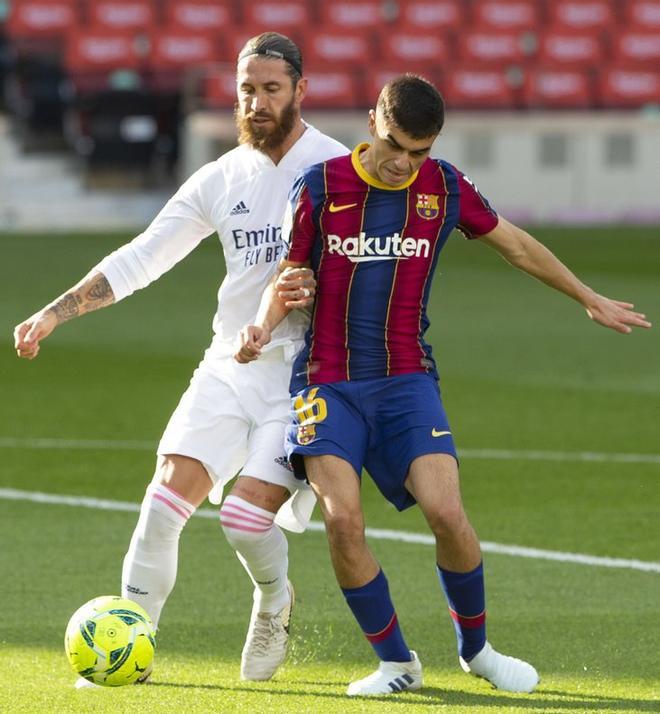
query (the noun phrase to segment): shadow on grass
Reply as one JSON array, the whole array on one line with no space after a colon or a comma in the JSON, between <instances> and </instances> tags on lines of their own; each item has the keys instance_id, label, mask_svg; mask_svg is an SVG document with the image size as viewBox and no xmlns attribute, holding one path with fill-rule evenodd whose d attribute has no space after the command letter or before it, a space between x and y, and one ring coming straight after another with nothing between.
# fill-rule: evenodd
<instances>
[{"instance_id":1,"label":"shadow on grass","mask_svg":"<svg viewBox=\"0 0 660 714\"><path fill-rule=\"evenodd\" d=\"M445 690L435 687L424 687L422 691L410 692L395 696L369 696L368 701L387 702L388 707L417 705L433 707L442 706L487 706L500 708L507 707L509 711L520 710L548 712L570 709L583 712L625 711L641 711L658 712L658 700L612 697L585 694L581 695L554 690L541 690L532 695L520 695L514 696L502 693L477 693ZM349 699L343 692L327 692L287 687L277 688L270 686L240 686L163 682L150 682L149 687L160 687L231 692L262 693L273 695L311 697L322 699ZM298 680L298 684L319 687L337 687L339 683L327 683ZM352 701L362 701L360 697Z\"/></svg>"}]
</instances>

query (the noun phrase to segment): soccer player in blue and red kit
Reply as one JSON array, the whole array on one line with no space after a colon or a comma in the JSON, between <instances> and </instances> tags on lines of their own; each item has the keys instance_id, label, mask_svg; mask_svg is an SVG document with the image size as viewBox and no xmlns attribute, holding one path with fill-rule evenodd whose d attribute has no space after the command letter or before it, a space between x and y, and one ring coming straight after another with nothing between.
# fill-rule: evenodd
<instances>
[{"instance_id":1,"label":"soccer player in blue and red kit","mask_svg":"<svg viewBox=\"0 0 660 714\"><path fill-rule=\"evenodd\" d=\"M474 185L451 164L428 156L445 118L443 100L435 88L422 78L406 74L386 84L368 121L373 143L358 146L351 155L332 159L305 170L291 191L291 210L282 232L288 235L289 250L280 268L311 265L317 277L317 294L305 345L294 365L291 385L294 419L287 432L287 451L297 476L310 480L323 512L334 571L350 608L381 662L376 672L349 685L348 695L382 695L422 687L422 668L416 653L408 648L400 629L385 575L366 544L359 486L363 466L386 498L401 511L417 502L435 536L437 571L456 630L461 667L505 691L532 692L539 676L531 664L496 652L487 640L483 569L479 542L462 506L454 442L441 399L431 347L423 339L429 323L426 311L433 276L442 247L454 229L491 246L512 264L581 303L594 321L623 333L651 324L630 305L596 294L533 237L496 214ZM236 357L240 363L256 359L285 312L272 284L265 294L255 324L244 327Z\"/></svg>"}]
</instances>

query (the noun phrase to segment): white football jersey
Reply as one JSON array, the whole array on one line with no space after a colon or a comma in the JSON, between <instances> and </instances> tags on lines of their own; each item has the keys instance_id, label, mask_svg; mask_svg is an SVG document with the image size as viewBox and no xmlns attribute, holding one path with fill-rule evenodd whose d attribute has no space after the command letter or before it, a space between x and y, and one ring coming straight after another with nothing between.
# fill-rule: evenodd
<instances>
[{"instance_id":1,"label":"white football jersey","mask_svg":"<svg viewBox=\"0 0 660 714\"><path fill-rule=\"evenodd\" d=\"M331 158L349 153L346 147L307 124L306 130L276 166L265 154L246 145L241 145L201 168L186 181L143 233L105 258L95 268L106 276L117 302L154 281L192 251L203 239L217 231L222 246L226 265L226 276L218 290L218 308L213 321L214 339L204 358L208 361L234 354L238 330L254 321L262 294L283 254L282 220L287 204L287 195L299 170ZM307 313L295 309L275 331L268 349L289 343L297 346L307 326Z\"/></svg>"}]
</instances>

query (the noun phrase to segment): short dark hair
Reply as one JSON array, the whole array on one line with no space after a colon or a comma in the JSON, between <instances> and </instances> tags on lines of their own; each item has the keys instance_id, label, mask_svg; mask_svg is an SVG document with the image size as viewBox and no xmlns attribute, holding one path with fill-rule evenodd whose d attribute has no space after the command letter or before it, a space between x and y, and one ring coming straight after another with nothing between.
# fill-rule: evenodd
<instances>
[{"instance_id":1,"label":"short dark hair","mask_svg":"<svg viewBox=\"0 0 660 714\"><path fill-rule=\"evenodd\" d=\"M421 139L437 135L440 131L444 123L444 101L439 91L429 81L417 75L408 73L394 78L387 82L381 91L377 103L385 119L393 124L414 139Z\"/></svg>"},{"instance_id":2,"label":"short dark hair","mask_svg":"<svg viewBox=\"0 0 660 714\"><path fill-rule=\"evenodd\" d=\"M256 55L278 59L283 59L287 65L287 71L295 88L298 81L302 78L303 70L302 54L298 46L289 38L277 32L265 32L248 40L239 53L237 63L247 56Z\"/></svg>"}]
</instances>

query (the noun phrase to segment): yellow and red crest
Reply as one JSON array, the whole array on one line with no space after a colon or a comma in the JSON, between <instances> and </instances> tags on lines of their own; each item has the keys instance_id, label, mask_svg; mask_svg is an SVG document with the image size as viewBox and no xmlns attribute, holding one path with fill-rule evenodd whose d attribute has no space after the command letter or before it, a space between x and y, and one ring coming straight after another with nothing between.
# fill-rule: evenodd
<instances>
[{"instance_id":1,"label":"yellow and red crest","mask_svg":"<svg viewBox=\"0 0 660 714\"><path fill-rule=\"evenodd\" d=\"M417 194L417 198L416 209L419 216L425 219L430 220L437 218L439 214L439 196L432 194Z\"/></svg>"},{"instance_id":2,"label":"yellow and red crest","mask_svg":"<svg viewBox=\"0 0 660 714\"><path fill-rule=\"evenodd\" d=\"M297 431L297 440L300 445L304 445L308 444L314 440L316 436L316 428L314 424L304 424L298 426Z\"/></svg>"}]
</instances>

